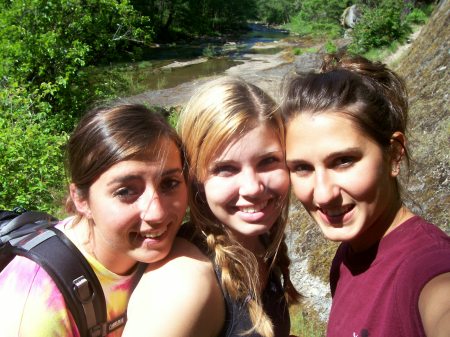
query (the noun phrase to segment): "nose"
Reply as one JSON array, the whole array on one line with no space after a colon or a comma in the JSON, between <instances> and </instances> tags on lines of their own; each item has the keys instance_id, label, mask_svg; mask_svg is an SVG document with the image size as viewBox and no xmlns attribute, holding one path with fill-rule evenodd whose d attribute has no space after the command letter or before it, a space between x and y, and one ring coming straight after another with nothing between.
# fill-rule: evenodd
<instances>
[{"instance_id":1,"label":"nose","mask_svg":"<svg viewBox=\"0 0 450 337\"><path fill-rule=\"evenodd\" d=\"M264 183L260 174L252 169L248 169L243 171L241 175L239 193L243 196L256 196L262 192L263 192L265 188Z\"/></svg>"},{"instance_id":2,"label":"nose","mask_svg":"<svg viewBox=\"0 0 450 337\"><path fill-rule=\"evenodd\" d=\"M152 192L147 198L143 198L142 202L140 204L140 211L142 220L148 223L162 223L167 215L167 210L166 210L160 197L157 192Z\"/></svg>"},{"instance_id":3,"label":"nose","mask_svg":"<svg viewBox=\"0 0 450 337\"><path fill-rule=\"evenodd\" d=\"M325 205L330 203L334 200L339 196L339 188L335 182L331 174L325 171L316 170L315 174L314 185L314 202L318 205Z\"/></svg>"}]
</instances>

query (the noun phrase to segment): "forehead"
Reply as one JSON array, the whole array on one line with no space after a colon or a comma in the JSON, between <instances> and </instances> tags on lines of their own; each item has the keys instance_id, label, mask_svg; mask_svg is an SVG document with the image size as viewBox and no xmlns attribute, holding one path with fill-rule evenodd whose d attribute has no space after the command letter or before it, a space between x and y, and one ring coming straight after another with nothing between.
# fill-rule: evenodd
<instances>
[{"instance_id":1,"label":"forehead","mask_svg":"<svg viewBox=\"0 0 450 337\"><path fill-rule=\"evenodd\" d=\"M153 161L157 162L165 158L169 155L180 155L180 150L174 140L166 136L162 136L161 138L154 142L148 145L140 151L137 152L135 156L131 158L144 161Z\"/></svg>"},{"instance_id":2,"label":"forehead","mask_svg":"<svg viewBox=\"0 0 450 337\"><path fill-rule=\"evenodd\" d=\"M225 160L229 158L238 159L244 156L258 155L265 152L277 150L281 147L280 138L278 133L272 126L263 124L234 135L230 140L221 146L220 145L211 159L212 162L216 161Z\"/></svg>"},{"instance_id":3,"label":"forehead","mask_svg":"<svg viewBox=\"0 0 450 337\"><path fill-rule=\"evenodd\" d=\"M119 172L134 168L138 169L139 168L143 171L149 168L153 170L165 170L166 167L171 166L181 166L181 160L180 151L175 142L168 138L165 139L162 139L148 147L146 150L133 157L120 161L108 168L104 173L112 171Z\"/></svg>"},{"instance_id":4,"label":"forehead","mask_svg":"<svg viewBox=\"0 0 450 337\"><path fill-rule=\"evenodd\" d=\"M325 112L316 114L307 113L301 114L294 118L287 124L286 145L286 150L288 159L294 153L304 152L307 153L314 153L320 147L321 151L330 151L338 150L343 147L350 147L361 146L368 142L373 143L370 138L364 135L362 131L358 128L357 124L344 114L332 112Z\"/></svg>"}]
</instances>

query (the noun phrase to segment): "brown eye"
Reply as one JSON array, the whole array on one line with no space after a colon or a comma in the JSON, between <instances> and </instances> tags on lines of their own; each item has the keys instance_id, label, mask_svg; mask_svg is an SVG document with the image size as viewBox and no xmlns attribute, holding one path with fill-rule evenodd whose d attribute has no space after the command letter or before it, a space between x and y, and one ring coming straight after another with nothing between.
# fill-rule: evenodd
<instances>
[{"instance_id":1,"label":"brown eye","mask_svg":"<svg viewBox=\"0 0 450 337\"><path fill-rule=\"evenodd\" d=\"M293 164L289 164L288 167L290 172L293 173L298 174L296 175L302 176L306 175L314 170L313 166L305 163L297 163Z\"/></svg>"},{"instance_id":2,"label":"brown eye","mask_svg":"<svg viewBox=\"0 0 450 337\"><path fill-rule=\"evenodd\" d=\"M346 167L351 165L355 162L355 158L350 156L342 156L344 157L340 157L335 160L335 165L339 167Z\"/></svg>"},{"instance_id":3,"label":"brown eye","mask_svg":"<svg viewBox=\"0 0 450 337\"><path fill-rule=\"evenodd\" d=\"M165 178L161 183L161 188L163 192L169 192L177 188L182 182L181 180L174 178Z\"/></svg>"},{"instance_id":4,"label":"brown eye","mask_svg":"<svg viewBox=\"0 0 450 337\"><path fill-rule=\"evenodd\" d=\"M113 197L116 197L121 200L127 202L131 201L135 198L136 198L139 193L134 189L129 187L122 187L113 192Z\"/></svg>"}]
</instances>

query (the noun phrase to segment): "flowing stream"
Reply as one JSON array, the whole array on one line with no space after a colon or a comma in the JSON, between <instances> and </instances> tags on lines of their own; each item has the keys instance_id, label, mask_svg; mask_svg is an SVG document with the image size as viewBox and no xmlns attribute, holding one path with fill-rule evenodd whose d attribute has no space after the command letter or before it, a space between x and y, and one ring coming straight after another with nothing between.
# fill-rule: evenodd
<instances>
[{"instance_id":1,"label":"flowing stream","mask_svg":"<svg viewBox=\"0 0 450 337\"><path fill-rule=\"evenodd\" d=\"M206 41L200 41L188 44L184 44L161 46L144 51L145 60L132 66L130 73L134 82L147 90L156 90L172 88L180 84L204 77L221 74L231 67L242 63L245 59L245 55L252 54L275 54L283 48L254 48L255 45L262 45L278 41L289 36L287 31L265 27L259 24L250 24L248 32L234 39L222 39Z\"/></svg>"}]
</instances>

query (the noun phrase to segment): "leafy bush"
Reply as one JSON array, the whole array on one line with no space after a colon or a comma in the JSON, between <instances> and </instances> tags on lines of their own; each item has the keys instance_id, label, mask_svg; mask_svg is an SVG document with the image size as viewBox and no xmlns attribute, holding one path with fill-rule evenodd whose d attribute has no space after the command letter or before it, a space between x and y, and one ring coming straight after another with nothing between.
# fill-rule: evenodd
<instances>
[{"instance_id":1,"label":"leafy bush","mask_svg":"<svg viewBox=\"0 0 450 337\"><path fill-rule=\"evenodd\" d=\"M70 130L73 125L71 117L77 117L84 111L86 106L96 98L96 92L85 70L86 66L106 63L112 60L117 60L121 56L139 53L139 47L142 42L152 40L152 31L148 19L136 12L126 0L79 0L69 1L24 0L20 1L0 1L0 57L2 61L0 67L0 76L8 86L18 85L26 88L28 93L37 93L43 101L48 102L50 109L46 112L54 115L61 114L59 129ZM29 107L35 113L42 113L36 109L39 105Z\"/></svg>"},{"instance_id":2,"label":"leafy bush","mask_svg":"<svg viewBox=\"0 0 450 337\"><path fill-rule=\"evenodd\" d=\"M306 0L301 2L300 9L297 15L293 16L290 23L287 26L290 30L301 35L308 35L319 36L324 35L334 39L342 34L342 28L340 24L340 18L344 10L350 3L350 1L332 0L325 2L321 0Z\"/></svg>"},{"instance_id":3,"label":"leafy bush","mask_svg":"<svg viewBox=\"0 0 450 337\"><path fill-rule=\"evenodd\" d=\"M351 53L363 54L372 48L378 48L389 45L396 40L402 41L412 30L406 21L401 18L405 9L404 0L382 0L374 7L370 7L366 5L360 5L362 8L362 16L353 29L351 35L353 39L349 49Z\"/></svg>"},{"instance_id":4,"label":"leafy bush","mask_svg":"<svg viewBox=\"0 0 450 337\"><path fill-rule=\"evenodd\" d=\"M67 136L64 132L54 133L52 122L49 123L44 119L29 112L34 108L45 112L49 103L41 102L38 96L28 95L20 88L9 89L1 88L0 93L0 178L0 209L11 209L17 206L21 206L30 209L38 209L58 214L61 208L61 201L66 191L64 174L62 145L66 142Z\"/></svg>"},{"instance_id":5,"label":"leafy bush","mask_svg":"<svg viewBox=\"0 0 450 337\"><path fill-rule=\"evenodd\" d=\"M423 24L427 22L428 16L422 9L418 8L413 8L411 12L406 16L406 21L410 24Z\"/></svg>"}]
</instances>

